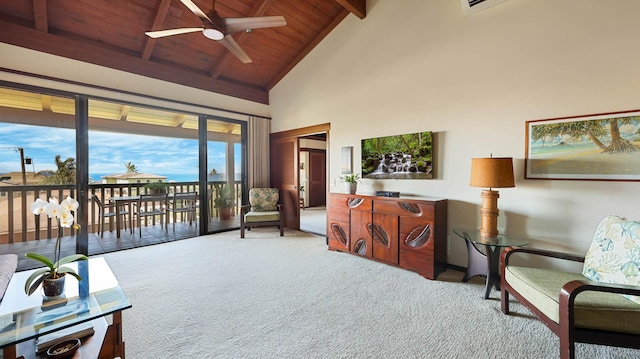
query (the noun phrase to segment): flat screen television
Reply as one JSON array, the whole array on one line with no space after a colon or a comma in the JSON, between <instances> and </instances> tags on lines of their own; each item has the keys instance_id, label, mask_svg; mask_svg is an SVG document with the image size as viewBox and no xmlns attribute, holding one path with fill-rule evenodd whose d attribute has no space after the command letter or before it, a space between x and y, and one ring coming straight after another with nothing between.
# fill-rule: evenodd
<instances>
[{"instance_id":1,"label":"flat screen television","mask_svg":"<svg viewBox=\"0 0 640 359\"><path fill-rule=\"evenodd\" d=\"M432 132L417 132L419 133L406 134L366 139L361 140L362 178L377 179L433 179L433 149Z\"/></svg>"}]
</instances>

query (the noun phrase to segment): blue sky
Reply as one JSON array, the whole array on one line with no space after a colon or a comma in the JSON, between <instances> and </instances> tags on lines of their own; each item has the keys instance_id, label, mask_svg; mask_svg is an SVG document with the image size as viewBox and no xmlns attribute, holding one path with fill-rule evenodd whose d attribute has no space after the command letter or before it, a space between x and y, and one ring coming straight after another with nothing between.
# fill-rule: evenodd
<instances>
[{"instance_id":1,"label":"blue sky","mask_svg":"<svg viewBox=\"0 0 640 359\"><path fill-rule=\"evenodd\" d=\"M120 173L126 173L125 163L131 162L139 172L168 176L167 180L184 181L194 181L198 179L198 145L197 140L180 139L106 132L89 131L89 175L95 180L100 180L101 175ZM25 156L33 159L33 166L26 164L26 171L56 170L54 158L59 154L63 160L69 157L75 158L75 130L58 128L0 123L0 173L21 171L20 164L20 154L14 148L23 147ZM219 173L225 170L225 144L220 142L209 142L208 156L209 170L214 167ZM236 172L240 170L240 156L236 155ZM236 144L236 153L240 154L240 145Z\"/></svg>"}]
</instances>

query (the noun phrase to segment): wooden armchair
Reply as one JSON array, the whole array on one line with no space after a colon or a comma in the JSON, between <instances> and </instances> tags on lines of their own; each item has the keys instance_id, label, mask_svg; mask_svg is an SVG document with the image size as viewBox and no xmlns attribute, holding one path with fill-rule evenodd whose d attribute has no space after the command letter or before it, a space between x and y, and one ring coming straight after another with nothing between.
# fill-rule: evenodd
<instances>
[{"instance_id":1,"label":"wooden armchair","mask_svg":"<svg viewBox=\"0 0 640 359\"><path fill-rule=\"evenodd\" d=\"M279 198L279 190L276 188L254 188L249 191L249 200L250 204L241 206L241 238L245 238L245 229L249 230L253 227L266 226L278 226L280 230L280 236L284 236L284 222L282 212L282 204L278 204Z\"/></svg>"},{"instance_id":2,"label":"wooden armchair","mask_svg":"<svg viewBox=\"0 0 640 359\"><path fill-rule=\"evenodd\" d=\"M509 294L514 297L532 312L550 329L560 338L560 359L575 358L575 342L587 343L640 349L640 274L640 222L628 221L623 217L612 215L604 219L599 225L586 257L550 251L511 247L503 252L501 258L501 311L509 315ZM581 274L540 268L521 267L510 264L512 256L523 253L585 263Z\"/></svg>"}]
</instances>

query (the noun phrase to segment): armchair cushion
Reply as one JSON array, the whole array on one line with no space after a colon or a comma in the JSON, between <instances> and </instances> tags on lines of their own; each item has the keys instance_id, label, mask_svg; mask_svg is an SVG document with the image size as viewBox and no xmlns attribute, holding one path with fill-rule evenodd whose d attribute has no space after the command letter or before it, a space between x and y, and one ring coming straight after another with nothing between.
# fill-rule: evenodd
<instances>
[{"instance_id":1,"label":"armchair cushion","mask_svg":"<svg viewBox=\"0 0 640 359\"><path fill-rule=\"evenodd\" d=\"M576 327L615 331L636 334L640 334L640 327L636 324L640 322L640 306L617 294L587 291L577 296L575 306L575 323ZM564 284L574 280L588 280L579 273L562 272L548 269L521 267L509 265L505 269L505 279L509 285L554 322L559 323L559 303L560 291Z\"/></svg>"},{"instance_id":2,"label":"armchair cushion","mask_svg":"<svg viewBox=\"0 0 640 359\"><path fill-rule=\"evenodd\" d=\"M249 201L251 205L251 211L263 212L266 211L277 211L277 205L279 198L279 190L276 188L254 188L249 191Z\"/></svg>"},{"instance_id":3,"label":"armchair cushion","mask_svg":"<svg viewBox=\"0 0 640 359\"><path fill-rule=\"evenodd\" d=\"M262 222L275 221L279 221L280 217L280 213L277 211L264 211L260 212L256 211L250 211L244 215L245 222L249 223Z\"/></svg>"},{"instance_id":4,"label":"armchair cushion","mask_svg":"<svg viewBox=\"0 0 640 359\"><path fill-rule=\"evenodd\" d=\"M628 220L622 216L610 215L601 221L597 228L591 245L586 255L582 274L590 280L600 282L640 286L640 222ZM640 297L636 296L624 295L629 299L640 304Z\"/></svg>"}]
</instances>

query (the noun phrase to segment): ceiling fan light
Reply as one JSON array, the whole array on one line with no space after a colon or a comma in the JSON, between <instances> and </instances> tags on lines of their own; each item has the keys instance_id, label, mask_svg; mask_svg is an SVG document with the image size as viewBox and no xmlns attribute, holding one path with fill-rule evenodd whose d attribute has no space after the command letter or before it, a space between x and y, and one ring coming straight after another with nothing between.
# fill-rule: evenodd
<instances>
[{"instance_id":1,"label":"ceiling fan light","mask_svg":"<svg viewBox=\"0 0 640 359\"><path fill-rule=\"evenodd\" d=\"M220 40L224 38L224 34L220 31L216 29L210 28L204 28L203 31L204 36L210 39L215 40Z\"/></svg>"}]
</instances>

